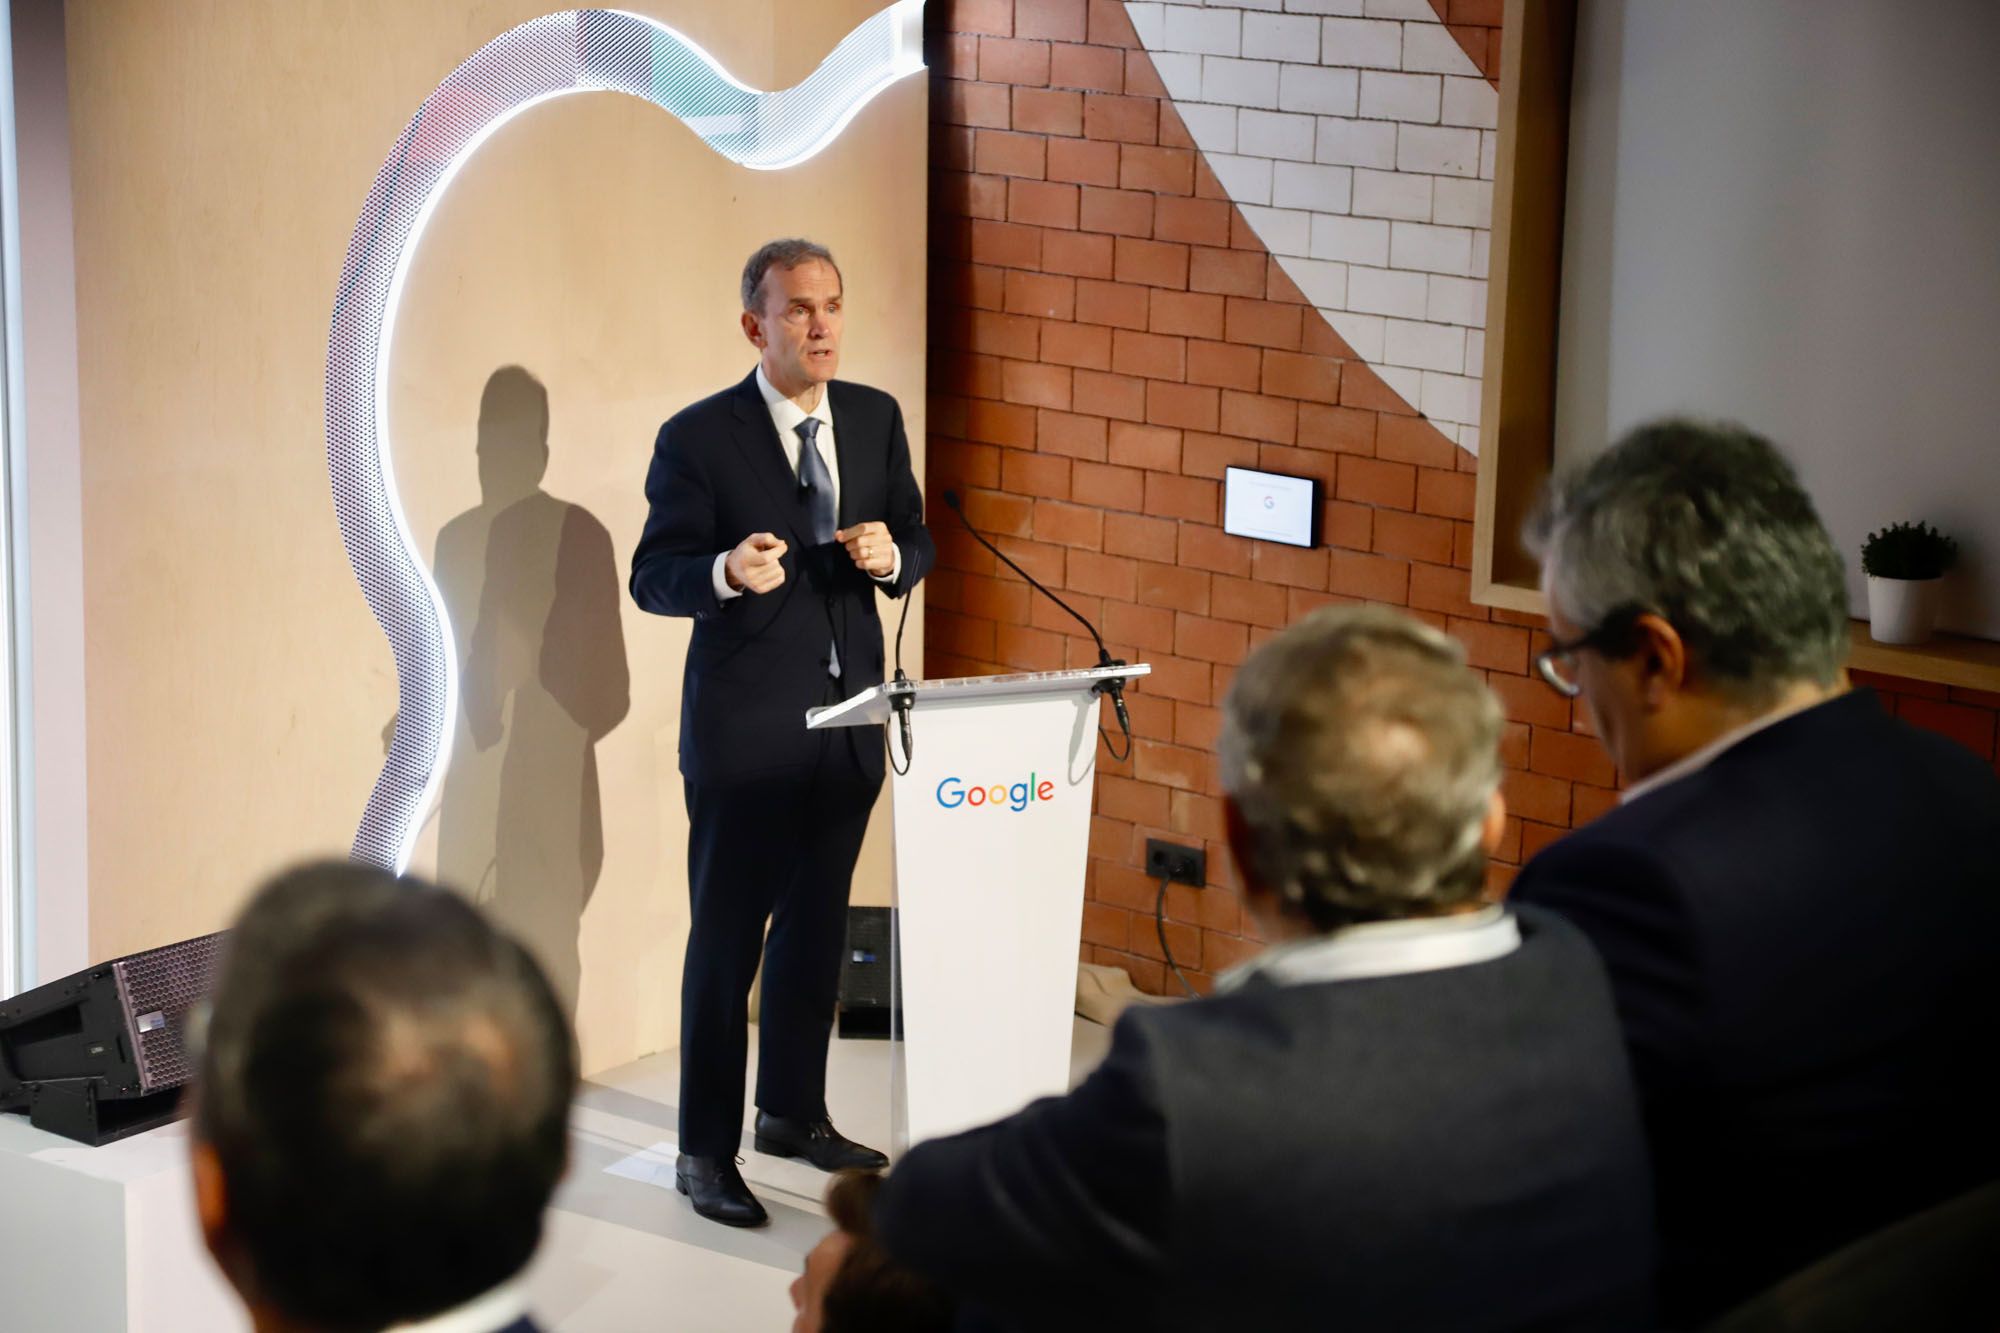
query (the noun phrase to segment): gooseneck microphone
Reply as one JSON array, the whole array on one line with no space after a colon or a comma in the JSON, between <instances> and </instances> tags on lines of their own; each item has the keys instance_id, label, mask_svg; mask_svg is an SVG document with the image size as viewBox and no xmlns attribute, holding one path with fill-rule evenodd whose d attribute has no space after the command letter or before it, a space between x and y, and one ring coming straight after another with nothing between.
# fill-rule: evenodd
<instances>
[{"instance_id":1,"label":"gooseneck microphone","mask_svg":"<svg viewBox=\"0 0 2000 1333\"><path fill-rule=\"evenodd\" d=\"M1033 588L1054 603L1083 626L1095 642L1099 652L1098 667L1123 667L1125 662L1110 655L1101 636L1093 624L1004 553L972 524L965 514L956 490L946 489L942 496L968 533L986 549ZM1124 754L1114 750L1106 736L1106 747L1115 760L1122 762L1130 755L1132 743L1130 720L1123 696L1124 680L1119 677L1100 681L1093 686L1092 694L1109 696L1126 742Z\"/></svg>"},{"instance_id":2,"label":"gooseneck microphone","mask_svg":"<svg viewBox=\"0 0 2000 1333\"><path fill-rule=\"evenodd\" d=\"M915 696L908 689L890 693L889 700L892 711L897 715L903 751L903 765L895 770L899 776L907 773L913 754L913 733L911 715ZM905 591L896 635L894 654L895 667L893 683L906 686L909 681L902 664L901 656L904 628L907 623L913 591ZM893 751L889 755L891 766L896 766Z\"/></svg>"}]
</instances>

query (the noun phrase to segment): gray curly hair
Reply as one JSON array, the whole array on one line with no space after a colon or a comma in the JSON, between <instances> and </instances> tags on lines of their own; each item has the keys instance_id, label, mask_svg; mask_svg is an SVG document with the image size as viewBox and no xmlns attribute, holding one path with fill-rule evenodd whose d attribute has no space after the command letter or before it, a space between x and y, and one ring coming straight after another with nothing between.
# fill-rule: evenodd
<instances>
[{"instance_id":1,"label":"gray curly hair","mask_svg":"<svg viewBox=\"0 0 2000 1333\"><path fill-rule=\"evenodd\" d=\"M1768 440L1732 423L1667 418L1636 427L1611 448L1551 484L1525 529L1526 545L1543 562L1544 582L1554 608L1582 629L1594 629L1617 612L1635 610L1661 615L1678 631L1705 680L1720 692L1752 706L1767 703L1787 685L1803 680L1831 685L1844 664L1849 644L1847 589L1842 559L1791 465Z\"/></svg>"},{"instance_id":2,"label":"gray curly hair","mask_svg":"<svg viewBox=\"0 0 2000 1333\"><path fill-rule=\"evenodd\" d=\"M1443 913L1478 898L1484 883L1483 823L1500 776L1501 707L1454 640L1421 622L1383 607L1326 607L1295 624L1259 649L1239 670L1227 695L1218 746L1224 787L1249 832L1245 874L1323 932L1359 922Z\"/></svg>"}]
</instances>

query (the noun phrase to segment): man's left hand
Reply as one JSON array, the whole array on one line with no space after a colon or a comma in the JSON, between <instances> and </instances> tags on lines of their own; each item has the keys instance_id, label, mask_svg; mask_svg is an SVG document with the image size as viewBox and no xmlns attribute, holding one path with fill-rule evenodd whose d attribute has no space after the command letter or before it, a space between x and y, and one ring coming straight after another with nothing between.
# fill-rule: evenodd
<instances>
[{"instance_id":1,"label":"man's left hand","mask_svg":"<svg viewBox=\"0 0 2000 1333\"><path fill-rule=\"evenodd\" d=\"M879 579L888 577L894 568L896 556L896 546L885 523L878 521L870 521L836 532L835 540L843 544L857 567L870 577Z\"/></svg>"}]
</instances>

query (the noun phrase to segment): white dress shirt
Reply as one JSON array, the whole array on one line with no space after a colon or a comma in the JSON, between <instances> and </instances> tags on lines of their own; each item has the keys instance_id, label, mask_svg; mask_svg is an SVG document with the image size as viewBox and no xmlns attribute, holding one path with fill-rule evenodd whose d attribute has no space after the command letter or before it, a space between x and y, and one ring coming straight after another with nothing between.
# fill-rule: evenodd
<instances>
[{"instance_id":1,"label":"white dress shirt","mask_svg":"<svg viewBox=\"0 0 2000 1333\"><path fill-rule=\"evenodd\" d=\"M755 381L768 409L791 471L796 477L799 473L801 440L796 428L810 417L820 421L815 443L831 480L834 509L838 515L841 483L834 424L830 406L830 393L823 388L817 406L809 414L774 387L768 379L760 362L755 371ZM726 562L730 551L718 555L712 568L712 584L718 600L726 601L743 595L743 590L730 587L726 575ZM887 576L875 576L875 582L892 586L900 576L902 562L899 544L894 546L893 565Z\"/></svg>"},{"instance_id":2,"label":"white dress shirt","mask_svg":"<svg viewBox=\"0 0 2000 1333\"><path fill-rule=\"evenodd\" d=\"M1399 975L1482 963L1510 954L1521 946L1518 922L1502 905L1494 904L1469 912L1357 924L1325 935L1277 944L1217 977L1214 989L1218 995L1237 989L1255 975L1283 986Z\"/></svg>"},{"instance_id":3,"label":"white dress shirt","mask_svg":"<svg viewBox=\"0 0 2000 1333\"><path fill-rule=\"evenodd\" d=\"M527 1315L528 1304L524 1281L517 1278L503 1283L459 1306L420 1321L395 1325L384 1333L496 1333Z\"/></svg>"}]
</instances>

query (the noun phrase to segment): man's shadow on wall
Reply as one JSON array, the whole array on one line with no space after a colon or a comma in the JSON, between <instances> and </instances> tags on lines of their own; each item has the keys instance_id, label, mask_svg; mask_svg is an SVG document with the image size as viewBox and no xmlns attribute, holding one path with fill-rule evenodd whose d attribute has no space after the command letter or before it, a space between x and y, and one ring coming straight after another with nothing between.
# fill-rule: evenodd
<instances>
[{"instance_id":1,"label":"man's shadow on wall","mask_svg":"<svg viewBox=\"0 0 2000 1333\"><path fill-rule=\"evenodd\" d=\"M434 573L451 620L460 664L459 711L439 805L438 877L470 895L538 957L572 1019L580 985L579 924L603 868L604 838L595 745L628 714L630 677L620 623L621 589L609 532L591 513L541 490L549 458L549 405L545 386L517 365L493 372L481 397L476 444L481 501L443 526L436 543Z\"/></svg>"}]
</instances>

